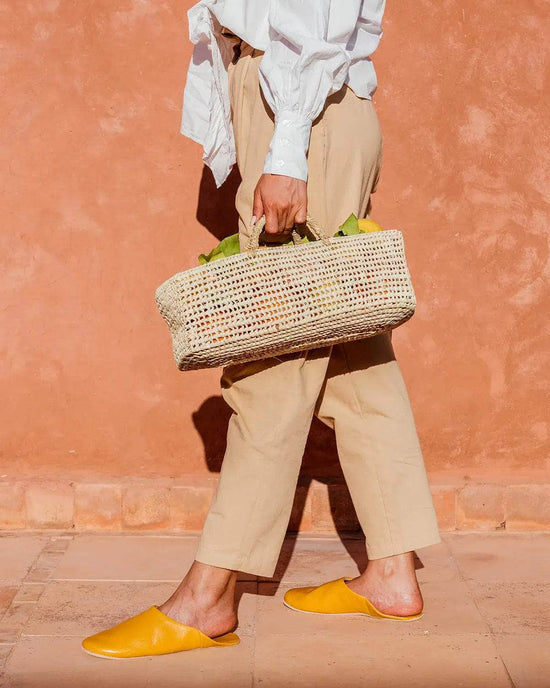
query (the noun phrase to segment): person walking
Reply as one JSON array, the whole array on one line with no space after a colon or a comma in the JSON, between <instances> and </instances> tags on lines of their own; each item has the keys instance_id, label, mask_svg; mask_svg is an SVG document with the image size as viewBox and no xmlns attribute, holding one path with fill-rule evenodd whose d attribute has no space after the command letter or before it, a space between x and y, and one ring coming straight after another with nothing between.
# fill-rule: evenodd
<instances>
[{"instance_id":1,"label":"person walking","mask_svg":"<svg viewBox=\"0 0 550 688\"><path fill-rule=\"evenodd\" d=\"M363 339L223 367L220 392L232 411L218 487L206 519L193 564L173 594L162 603L82 641L83 650L101 657L135 657L213 646L230 646L238 643L235 592L238 571L265 577L273 576L288 524L303 455L313 415L334 430L340 462L364 536L369 563L360 575L288 590L283 603L293 611L336 614L357 612L382 619L413 620L423 616L423 600L414 568L414 550L442 542L408 394L392 345L391 331ZM235 197L242 251L256 221L265 215L264 240L269 243L287 241L292 228L306 223L306 212L331 234L353 212L360 218L369 217L381 170L383 141L372 97L378 83L371 57L380 41L385 0L201 0L188 11L190 35L194 48L185 86L181 132L203 146L205 162L220 187L236 162L242 179Z\"/></svg>"}]
</instances>

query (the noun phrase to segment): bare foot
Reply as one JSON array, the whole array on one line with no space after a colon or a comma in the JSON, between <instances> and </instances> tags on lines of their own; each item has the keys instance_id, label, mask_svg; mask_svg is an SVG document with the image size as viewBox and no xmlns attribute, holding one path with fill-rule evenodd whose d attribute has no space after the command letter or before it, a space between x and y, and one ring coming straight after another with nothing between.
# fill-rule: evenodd
<instances>
[{"instance_id":1,"label":"bare foot","mask_svg":"<svg viewBox=\"0 0 550 688\"><path fill-rule=\"evenodd\" d=\"M197 628L210 637L213 638L235 630L238 622L235 600L236 572L208 565L195 561L187 574L173 594L163 603L157 606L164 614L181 623Z\"/></svg>"},{"instance_id":2,"label":"bare foot","mask_svg":"<svg viewBox=\"0 0 550 688\"><path fill-rule=\"evenodd\" d=\"M401 616L419 614L423 609L423 600L414 569L414 555L412 551L401 554L369 561L366 569L360 576L346 582L350 589L359 594L366 597L383 613Z\"/></svg>"}]
</instances>

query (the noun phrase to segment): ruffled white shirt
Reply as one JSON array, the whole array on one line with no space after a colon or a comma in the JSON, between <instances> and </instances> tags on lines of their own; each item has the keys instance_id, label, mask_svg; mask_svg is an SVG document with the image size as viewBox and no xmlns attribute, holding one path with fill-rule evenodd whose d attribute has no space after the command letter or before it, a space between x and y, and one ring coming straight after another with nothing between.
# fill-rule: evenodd
<instances>
[{"instance_id":1,"label":"ruffled white shirt","mask_svg":"<svg viewBox=\"0 0 550 688\"><path fill-rule=\"evenodd\" d=\"M383 33L381 23L386 0L201 0L188 10L189 36L194 48L186 79L180 132L203 145L203 161L212 170L217 188L223 184L236 160L236 156L228 88L227 67L233 56L233 40L221 34L224 27L253 47L265 52L259 66L260 87L275 116L275 128L262 172L290 176L307 181L307 154L312 123L323 108L327 97L347 84L360 97L371 99L377 85L376 73L370 57L378 45Z\"/></svg>"}]
</instances>

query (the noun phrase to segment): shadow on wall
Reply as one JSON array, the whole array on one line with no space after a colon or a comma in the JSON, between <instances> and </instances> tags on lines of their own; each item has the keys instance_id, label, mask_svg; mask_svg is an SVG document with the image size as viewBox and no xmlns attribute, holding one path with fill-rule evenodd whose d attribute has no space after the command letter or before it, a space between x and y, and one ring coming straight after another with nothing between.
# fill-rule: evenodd
<instances>
[{"instance_id":1,"label":"shadow on wall","mask_svg":"<svg viewBox=\"0 0 550 688\"><path fill-rule=\"evenodd\" d=\"M220 241L227 236L236 233L238 229L238 216L235 206L235 197L241 178L236 165L235 165L226 181L220 188L216 188L214 178L208 167L203 167L199 191L196 219Z\"/></svg>"},{"instance_id":2,"label":"shadow on wall","mask_svg":"<svg viewBox=\"0 0 550 688\"><path fill-rule=\"evenodd\" d=\"M299 485L309 484L312 479L323 481L329 481L340 486L344 484L344 479L338 459L334 432L314 416L305 450L300 476ZM192 416L196 428L202 438L208 471L219 473L226 447L226 439L227 429L232 411L221 396L211 396L203 402L201 406ZM342 513L342 525L347 525L347 530L354 530L358 528L357 520L349 514ZM344 512L343 507L337 510Z\"/></svg>"}]
</instances>

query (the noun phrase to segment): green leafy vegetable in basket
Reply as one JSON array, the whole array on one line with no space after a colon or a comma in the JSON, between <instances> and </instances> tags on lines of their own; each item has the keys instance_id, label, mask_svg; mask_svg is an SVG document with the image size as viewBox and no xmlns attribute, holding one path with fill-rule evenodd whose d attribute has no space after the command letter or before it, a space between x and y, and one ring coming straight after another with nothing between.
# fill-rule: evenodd
<instances>
[{"instance_id":1,"label":"green leafy vegetable in basket","mask_svg":"<svg viewBox=\"0 0 550 688\"><path fill-rule=\"evenodd\" d=\"M224 258L240 252L239 235L236 233L225 238L208 254L199 254L198 259L200 264L204 264L220 258Z\"/></svg>"},{"instance_id":2,"label":"green leafy vegetable in basket","mask_svg":"<svg viewBox=\"0 0 550 688\"><path fill-rule=\"evenodd\" d=\"M198 259L200 264L204 264L217 259L224 258L239 253L240 251L239 235L236 233L225 238L208 254L199 254ZM366 232L381 231L382 227L372 220L365 218L359 219L352 213L339 228L333 236L348 236ZM301 239L301 243L305 243L309 242L309 237L305 234ZM294 243L292 239L281 243L281 245L288 245Z\"/></svg>"},{"instance_id":3,"label":"green leafy vegetable in basket","mask_svg":"<svg viewBox=\"0 0 550 688\"><path fill-rule=\"evenodd\" d=\"M366 218L359 219L352 213L339 228L339 229L333 236L348 236L363 233L367 233L375 231L382 231L382 227L373 220Z\"/></svg>"}]
</instances>

